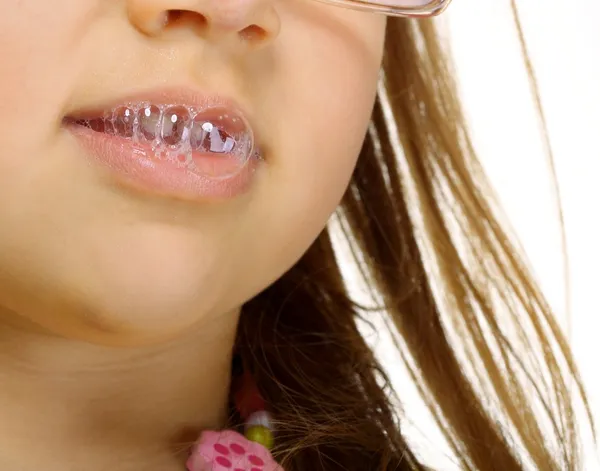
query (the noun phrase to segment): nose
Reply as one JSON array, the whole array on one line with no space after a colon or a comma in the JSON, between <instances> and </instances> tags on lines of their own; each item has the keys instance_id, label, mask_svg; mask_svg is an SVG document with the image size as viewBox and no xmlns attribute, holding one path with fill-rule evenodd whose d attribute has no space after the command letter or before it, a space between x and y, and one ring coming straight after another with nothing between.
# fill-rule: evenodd
<instances>
[{"instance_id":1,"label":"nose","mask_svg":"<svg viewBox=\"0 0 600 471\"><path fill-rule=\"evenodd\" d=\"M127 0L127 9L131 23L139 30L148 36L156 36L162 34L167 28L192 28L206 38L219 38L235 36L241 41L253 43L253 45L263 45L271 41L278 34L280 27L280 20L273 4L273 0Z\"/></svg>"}]
</instances>

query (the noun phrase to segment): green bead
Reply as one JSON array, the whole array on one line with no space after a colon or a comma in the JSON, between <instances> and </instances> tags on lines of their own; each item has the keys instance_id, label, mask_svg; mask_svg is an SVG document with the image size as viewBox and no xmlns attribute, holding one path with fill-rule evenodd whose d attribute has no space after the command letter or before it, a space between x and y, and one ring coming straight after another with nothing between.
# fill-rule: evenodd
<instances>
[{"instance_id":1,"label":"green bead","mask_svg":"<svg viewBox=\"0 0 600 471\"><path fill-rule=\"evenodd\" d=\"M270 450L273 446L274 438L272 432L267 428L260 425L256 425L248 428L245 432L245 437L249 440L258 443L262 445L266 448Z\"/></svg>"}]
</instances>

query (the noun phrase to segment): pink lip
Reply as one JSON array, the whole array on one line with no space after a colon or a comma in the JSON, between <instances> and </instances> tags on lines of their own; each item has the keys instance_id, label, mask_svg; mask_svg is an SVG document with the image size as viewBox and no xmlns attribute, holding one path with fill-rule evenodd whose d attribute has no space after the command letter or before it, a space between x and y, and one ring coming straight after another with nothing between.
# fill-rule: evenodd
<instances>
[{"instance_id":1,"label":"pink lip","mask_svg":"<svg viewBox=\"0 0 600 471\"><path fill-rule=\"evenodd\" d=\"M77 141L80 146L93 163L98 164L117 182L143 192L186 200L201 201L208 199L222 199L233 198L249 190L257 170L262 163L262 157L256 146L247 163L233 174L228 173L232 166L231 160L221 154L193 152L194 160L202 168L212 169L210 175L205 175L196 171L191 171L167 160L161 160L156 158L150 144L141 143L119 136L96 131L76 123L77 119L101 117L105 112L123 104L132 103L143 103L179 105L201 109L216 108L232 111L248 119L247 116L233 100L215 95L205 95L187 88L157 90L128 96L102 104L93 104L84 109L73 112L63 121L64 126ZM214 178L215 175L227 174L227 178Z\"/></svg>"},{"instance_id":2,"label":"pink lip","mask_svg":"<svg viewBox=\"0 0 600 471\"><path fill-rule=\"evenodd\" d=\"M218 94L206 94L188 87L171 87L138 92L100 103L101 104L92 104L83 110L74 111L69 113L69 116L78 118L90 116L92 117L97 116L106 110L111 109L122 104L127 103L145 102L186 105L200 108L221 107L239 111L248 118L248 115L234 99Z\"/></svg>"}]
</instances>

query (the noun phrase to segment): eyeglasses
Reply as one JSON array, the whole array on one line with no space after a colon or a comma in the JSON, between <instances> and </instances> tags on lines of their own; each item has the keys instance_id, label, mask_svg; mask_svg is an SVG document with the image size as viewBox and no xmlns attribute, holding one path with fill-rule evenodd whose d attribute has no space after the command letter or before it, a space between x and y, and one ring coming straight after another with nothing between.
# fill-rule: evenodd
<instances>
[{"instance_id":1,"label":"eyeglasses","mask_svg":"<svg viewBox=\"0 0 600 471\"><path fill-rule=\"evenodd\" d=\"M389 16L404 17L415 17L419 18L437 16L446 9L452 0L316 0L321 2L347 8L369 12L384 14Z\"/></svg>"}]
</instances>

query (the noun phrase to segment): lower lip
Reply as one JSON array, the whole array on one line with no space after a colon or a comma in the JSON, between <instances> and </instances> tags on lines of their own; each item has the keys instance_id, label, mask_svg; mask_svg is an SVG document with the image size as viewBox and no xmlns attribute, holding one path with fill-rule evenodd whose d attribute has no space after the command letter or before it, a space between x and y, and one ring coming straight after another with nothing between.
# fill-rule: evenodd
<instances>
[{"instance_id":1,"label":"lower lip","mask_svg":"<svg viewBox=\"0 0 600 471\"><path fill-rule=\"evenodd\" d=\"M111 175L118 182L144 192L187 200L226 199L233 198L247 192L250 188L260 161L256 156L252 156L241 170L231 176L216 178L197 174L168 161L155 158L154 153L149 146L116 136L94 131L86 127L71 123L65 123L65 128L76 138L89 158L96 163L100 163ZM194 161L207 166L217 175L224 175L231 170L232 162L227 156L210 154L194 153Z\"/></svg>"}]
</instances>

